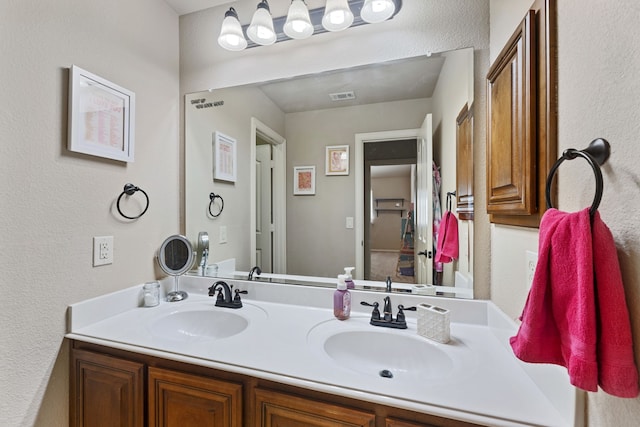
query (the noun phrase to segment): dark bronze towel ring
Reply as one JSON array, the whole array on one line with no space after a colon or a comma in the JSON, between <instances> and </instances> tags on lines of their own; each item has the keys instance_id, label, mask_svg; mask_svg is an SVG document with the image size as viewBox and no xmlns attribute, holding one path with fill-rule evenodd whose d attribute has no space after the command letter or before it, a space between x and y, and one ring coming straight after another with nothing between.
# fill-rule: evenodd
<instances>
[{"instance_id":1,"label":"dark bronze towel ring","mask_svg":"<svg viewBox=\"0 0 640 427\"><path fill-rule=\"evenodd\" d=\"M589 211L592 218L598 208L603 194L603 179L600 167L608 160L610 153L610 145L605 139L599 138L592 141L586 149L582 150L578 150L571 148L565 150L562 155L553 166L550 171L546 181L546 204L547 208L553 208L550 196L553 178L558 167L566 160L572 160L578 157L582 157L591 165L596 181L596 191L594 199Z\"/></svg>"},{"instance_id":2,"label":"dark bronze towel ring","mask_svg":"<svg viewBox=\"0 0 640 427\"><path fill-rule=\"evenodd\" d=\"M149 205L149 198L146 192L140 188L128 182L124 187L123 191L118 198L116 206L118 211L120 215L127 219L135 220L139 218L147 212ZM138 191L139 191L145 196L146 200L146 205L143 211L139 215L135 216L128 216L123 213L120 207L120 203L122 198L125 194L128 196L134 195L133 194Z\"/></svg>"},{"instance_id":3,"label":"dark bronze towel ring","mask_svg":"<svg viewBox=\"0 0 640 427\"><path fill-rule=\"evenodd\" d=\"M218 194L218 195L212 192L209 196L210 200L209 207L209 214L213 217L218 217L222 212L224 208L224 201L222 197ZM221 206L217 214L212 213L212 207L214 204L215 199L219 199L221 204Z\"/></svg>"}]
</instances>

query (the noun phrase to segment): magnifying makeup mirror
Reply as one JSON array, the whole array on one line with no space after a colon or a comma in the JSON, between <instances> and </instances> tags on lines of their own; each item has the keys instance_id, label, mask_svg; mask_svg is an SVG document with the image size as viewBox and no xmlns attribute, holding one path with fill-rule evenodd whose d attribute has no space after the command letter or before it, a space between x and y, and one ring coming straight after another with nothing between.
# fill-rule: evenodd
<instances>
[{"instance_id":1,"label":"magnifying makeup mirror","mask_svg":"<svg viewBox=\"0 0 640 427\"><path fill-rule=\"evenodd\" d=\"M187 293L179 290L179 276L190 270L194 262L195 257L195 253L190 242L185 236L179 235L174 235L167 238L162 244L158 252L157 259L161 268L165 273L174 277L174 290L168 293L166 298L168 302L182 301L188 297Z\"/></svg>"}]
</instances>

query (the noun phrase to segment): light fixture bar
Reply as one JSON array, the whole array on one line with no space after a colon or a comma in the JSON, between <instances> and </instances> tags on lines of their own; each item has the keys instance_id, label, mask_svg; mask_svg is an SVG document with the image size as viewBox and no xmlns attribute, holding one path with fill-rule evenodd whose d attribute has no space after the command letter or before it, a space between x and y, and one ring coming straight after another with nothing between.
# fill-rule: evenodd
<instances>
[{"instance_id":1,"label":"light fixture bar","mask_svg":"<svg viewBox=\"0 0 640 427\"><path fill-rule=\"evenodd\" d=\"M324 7L309 10L310 20L314 28L313 35L329 32L322 26L322 19L325 11ZM347 0L350 8L354 15L354 20L350 28L363 25L368 25L369 23L364 21L360 16L365 0ZM276 43L288 40L293 40L284 33L283 28L286 22L287 16L283 16L281 17L273 18L273 23L276 36ZM241 27L247 39L247 48L251 48L261 46L261 45L255 43L246 36L246 32L249 25L248 24ZM396 6L394 14L388 19L392 19L400 10L402 6L402 0L393 0Z\"/></svg>"}]
</instances>

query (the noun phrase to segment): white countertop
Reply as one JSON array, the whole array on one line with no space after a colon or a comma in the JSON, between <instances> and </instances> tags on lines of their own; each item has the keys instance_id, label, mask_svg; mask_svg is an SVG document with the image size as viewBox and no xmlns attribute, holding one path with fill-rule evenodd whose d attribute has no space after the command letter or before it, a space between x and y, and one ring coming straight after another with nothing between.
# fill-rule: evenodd
<instances>
[{"instance_id":1,"label":"white countertop","mask_svg":"<svg viewBox=\"0 0 640 427\"><path fill-rule=\"evenodd\" d=\"M208 297L206 291L216 279L186 276L181 278L181 288L191 294L185 301L172 303L162 301L159 306L150 308L141 307L141 285L72 305L69 311L69 338L229 371L368 401L465 421L495 426L531 425L546 426L579 426L582 420L574 418L581 394L571 387L564 369L555 366L524 364L515 358L508 345L508 337L515 333L517 327L490 302L394 294L390 295L395 311L398 304L408 306L423 302L449 309L451 313L451 342L443 344L417 336L415 313L406 311L409 329L401 330L369 326L370 308L359 305L362 300L382 303L383 292L353 291L352 317L344 322L333 318L332 289L226 280L230 284L250 292L242 298L245 307L236 310L214 307L215 298ZM426 341L447 356L453 364L446 371L436 366L423 375L397 375L392 379L356 371L340 365L328 356L323 348L324 339L332 334L355 330L376 331L379 338L372 348L390 357L401 358L405 349L389 347L384 334L404 334L408 338ZM247 328L237 335L218 339L208 339L163 335L152 327L156 320L175 312L184 310L237 312L249 321ZM174 280L164 280L164 288L172 286ZM431 361L423 360L426 368Z\"/></svg>"}]
</instances>

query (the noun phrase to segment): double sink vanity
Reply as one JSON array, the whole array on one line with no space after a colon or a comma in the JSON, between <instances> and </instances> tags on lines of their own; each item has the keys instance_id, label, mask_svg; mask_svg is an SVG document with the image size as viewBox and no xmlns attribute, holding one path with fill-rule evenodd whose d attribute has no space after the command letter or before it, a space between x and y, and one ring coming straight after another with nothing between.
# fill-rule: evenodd
<instances>
[{"instance_id":1,"label":"double sink vanity","mask_svg":"<svg viewBox=\"0 0 640 427\"><path fill-rule=\"evenodd\" d=\"M93 417L116 417L120 425L202 425L249 426L286 425L325 426L450 426L454 425L527 426L577 426L582 422L578 414L582 395L569 385L566 373L558 366L521 364L513 355L507 343L517 326L490 302L359 290L352 292L352 317L342 322L333 317L331 288L237 280L224 280L235 289L243 291L241 308L216 307L208 292L217 279L182 275L179 287L189 294L182 302L161 302L157 307L144 307L140 285L70 306L68 338L72 344L71 391L71 425L82 425ZM405 312L408 329L392 329L370 325L371 309L359 303L381 303L389 295L395 316L400 304L407 308L425 302L451 311L450 340L446 345L417 335L416 312ZM169 278L160 282L163 297L174 283Z\"/></svg>"}]
</instances>

